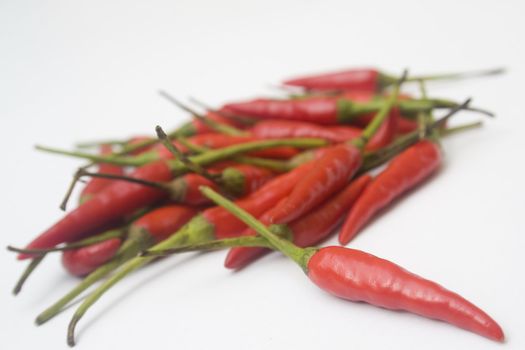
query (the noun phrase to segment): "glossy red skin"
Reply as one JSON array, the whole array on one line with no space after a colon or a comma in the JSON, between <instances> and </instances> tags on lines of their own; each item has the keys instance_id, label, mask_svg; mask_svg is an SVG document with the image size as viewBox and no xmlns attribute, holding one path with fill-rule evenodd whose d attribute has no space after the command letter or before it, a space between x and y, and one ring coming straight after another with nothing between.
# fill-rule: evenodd
<instances>
[{"instance_id":1,"label":"glossy red skin","mask_svg":"<svg viewBox=\"0 0 525 350\"><path fill-rule=\"evenodd\" d=\"M80 277L87 275L111 259L116 253L120 247L121 243L121 238L113 238L101 242L84 247L72 250L64 251L62 255L62 263L65 269L71 274Z\"/></svg>"},{"instance_id":2,"label":"glossy red skin","mask_svg":"<svg viewBox=\"0 0 525 350\"><path fill-rule=\"evenodd\" d=\"M289 172L276 177L248 196L235 201L235 204L247 211L255 217L259 217L266 211L273 206L292 191L293 185L301 178L305 176L315 165L313 162L308 162L294 169ZM216 239L237 237L247 226L228 211L221 207L214 207L203 211L202 215L208 222L214 226L214 234Z\"/></svg>"},{"instance_id":3,"label":"glossy red skin","mask_svg":"<svg viewBox=\"0 0 525 350\"><path fill-rule=\"evenodd\" d=\"M364 68L358 69L350 69L331 73L305 76L284 81L285 85L301 87L310 90L324 91L343 90L367 91L374 92L378 90L379 86L379 73L376 69Z\"/></svg>"},{"instance_id":4,"label":"glossy red skin","mask_svg":"<svg viewBox=\"0 0 525 350\"><path fill-rule=\"evenodd\" d=\"M262 139L252 136L232 136L219 133L206 133L193 136L187 139L188 141L196 145L206 147L206 148L217 149L255 141L259 141ZM291 147L276 147L251 153L249 155L261 157L281 159L287 159L297 154L299 151ZM170 151L165 148L161 143L153 149L157 153L159 158L164 159L168 159L173 157ZM175 141L174 145L183 152L187 152L187 148Z\"/></svg>"},{"instance_id":5,"label":"glossy red skin","mask_svg":"<svg viewBox=\"0 0 525 350\"><path fill-rule=\"evenodd\" d=\"M165 192L157 189L124 181L115 181L112 185L108 186L94 197L67 214L53 226L41 234L27 245L26 249L44 249L53 247L59 244L78 240L83 238L88 234L128 215L167 196ZM129 176L146 180L164 182L171 180L173 175L168 165L162 161L156 161L135 169ZM26 259L32 256L28 254L19 254L18 259Z\"/></svg>"},{"instance_id":6,"label":"glossy red skin","mask_svg":"<svg viewBox=\"0 0 525 350\"><path fill-rule=\"evenodd\" d=\"M434 282L425 279L407 271L399 266L391 262L358 250L341 247L328 247L319 249L309 260L307 266L309 278L319 287L331 294L347 300L364 302L381 307L394 310L402 310L433 319L437 319L457 326L497 341L503 341L504 337L502 329L489 315L459 295L448 290Z\"/></svg>"},{"instance_id":7,"label":"glossy red skin","mask_svg":"<svg viewBox=\"0 0 525 350\"><path fill-rule=\"evenodd\" d=\"M292 240L295 245L302 247L307 247L316 245L328 237L342 221L345 213L349 211L353 204L372 179L369 175L363 175L349 184L345 189L328 200L304 216L288 224L288 228L292 231ZM230 249L225 261L225 267L232 269L239 269L244 267L270 250L264 248L242 247L235 247ZM255 230L247 229L240 235L256 235ZM259 220L264 224L268 215L264 215L270 211L265 213Z\"/></svg>"},{"instance_id":8,"label":"glossy red skin","mask_svg":"<svg viewBox=\"0 0 525 350\"><path fill-rule=\"evenodd\" d=\"M81 192L79 202L82 203L90 199L104 188L111 184L114 180L101 178L93 177L88 182ZM98 172L100 173L118 175L123 175L124 171L123 167L106 163L101 163L98 167ZM111 145L100 145L100 155L106 155L111 154L113 151Z\"/></svg>"},{"instance_id":9,"label":"glossy red skin","mask_svg":"<svg viewBox=\"0 0 525 350\"><path fill-rule=\"evenodd\" d=\"M204 196L198 187L207 186L215 190L219 190L218 186L213 182L197 174L189 173L180 178L179 178L174 181L184 181L185 192L183 198L177 198L178 202L193 205L199 205L211 203L210 199ZM244 176L244 183L239 190L241 196L249 194L255 191L271 179L274 174L270 171L266 169L250 165L239 164L230 167L241 172Z\"/></svg>"},{"instance_id":10,"label":"glossy red skin","mask_svg":"<svg viewBox=\"0 0 525 350\"><path fill-rule=\"evenodd\" d=\"M348 243L358 232L377 212L386 207L394 200L410 189L413 188L434 173L440 166L442 159L442 155L439 146L435 143L427 140L423 140L407 149L394 158L383 172L379 174L360 197L347 218L340 232L339 239L340 243L344 245Z\"/></svg>"},{"instance_id":11,"label":"glossy red skin","mask_svg":"<svg viewBox=\"0 0 525 350\"><path fill-rule=\"evenodd\" d=\"M285 202L279 205L276 209L271 219L271 223L288 223L300 217L323 202L334 193L342 189L349 180L357 171L360 167L362 163L362 158L361 151L353 145L344 143L334 146L326 150L322 158L318 159L315 166L306 176L296 183L293 190Z\"/></svg>"},{"instance_id":12,"label":"glossy red skin","mask_svg":"<svg viewBox=\"0 0 525 350\"><path fill-rule=\"evenodd\" d=\"M281 100L259 99L244 102L225 104L224 109L230 112L247 116L268 119L279 119L300 121L331 125L338 124L337 111L337 97L316 97L312 98L291 100Z\"/></svg>"},{"instance_id":13,"label":"glossy red skin","mask_svg":"<svg viewBox=\"0 0 525 350\"><path fill-rule=\"evenodd\" d=\"M341 126L333 127L327 127L307 122L283 120L263 120L255 125L250 131L254 136L265 139L278 138L309 137L320 138L336 143L343 142L357 137L361 134L362 130L354 127Z\"/></svg>"}]
</instances>

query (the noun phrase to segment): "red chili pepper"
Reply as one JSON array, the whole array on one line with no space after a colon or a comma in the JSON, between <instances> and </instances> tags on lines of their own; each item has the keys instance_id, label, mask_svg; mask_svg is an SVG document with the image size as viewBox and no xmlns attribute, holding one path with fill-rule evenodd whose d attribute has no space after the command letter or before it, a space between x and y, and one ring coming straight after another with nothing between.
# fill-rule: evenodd
<instances>
[{"instance_id":1,"label":"red chili pepper","mask_svg":"<svg viewBox=\"0 0 525 350\"><path fill-rule=\"evenodd\" d=\"M323 157L317 161L317 165L311 172L295 185L294 189L284 202L277 206L269 219L270 223L288 223L300 217L317 206L342 188L355 174L361 166L363 159L362 150L376 133L388 116L391 108L396 100L402 80L396 87L392 95L375 116L373 120L362 133L360 137L344 144L337 145L326 151ZM403 79L407 76L405 72Z\"/></svg>"},{"instance_id":2,"label":"red chili pepper","mask_svg":"<svg viewBox=\"0 0 525 350\"><path fill-rule=\"evenodd\" d=\"M334 193L343 187L348 181L357 171L360 167L362 163L362 158L360 149L351 144L338 144L327 151L323 157L316 162L316 167L295 185L294 189L284 202L276 208L270 220L271 223L287 223L298 218L317 206Z\"/></svg>"},{"instance_id":3,"label":"red chili pepper","mask_svg":"<svg viewBox=\"0 0 525 350\"><path fill-rule=\"evenodd\" d=\"M326 125L333 125L343 123L349 123L378 111L387 101L383 98L378 98L364 102L357 102L354 100L343 97L336 96L314 97L302 99L290 100L282 100L258 99L244 102L232 103L224 105L225 110L244 115L267 119L279 119L309 122ZM457 103L445 100L438 99L430 100L404 100L402 99L397 102L397 106L402 113L412 113L420 111L426 111L436 108L450 108L457 107Z\"/></svg>"},{"instance_id":4,"label":"red chili pepper","mask_svg":"<svg viewBox=\"0 0 525 350\"><path fill-rule=\"evenodd\" d=\"M303 249L276 235L252 216L219 194L208 188L202 188L203 192L215 202L228 210L250 227L254 229L275 249L280 251L297 263L314 283L322 289L341 298L353 301L361 301L385 308L396 310L403 310L430 318L441 320L497 341L502 341L504 337L501 327L486 313L462 297L433 282L420 277L391 262L361 251L343 247L307 248Z\"/></svg>"},{"instance_id":5,"label":"red chili pepper","mask_svg":"<svg viewBox=\"0 0 525 350\"><path fill-rule=\"evenodd\" d=\"M52 247L62 243L75 241L111 222L165 197L167 195L163 191L137 184L120 181L116 181L94 197L69 213L61 220L36 238L28 245L26 249L43 249ZM138 168L129 176L152 181L169 181L172 177L172 171L165 161L157 161ZM17 257L22 260L32 256L27 254L21 254Z\"/></svg>"},{"instance_id":6,"label":"red chili pepper","mask_svg":"<svg viewBox=\"0 0 525 350\"><path fill-rule=\"evenodd\" d=\"M322 138L335 143L342 142L358 137L362 130L354 127L344 126L324 127L316 124L305 122L281 120L263 120L255 125L250 131L253 135L259 138L273 138L296 137L311 137Z\"/></svg>"},{"instance_id":7,"label":"red chili pepper","mask_svg":"<svg viewBox=\"0 0 525 350\"><path fill-rule=\"evenodd\" d=\"M100 266L109 261L117 252L121 245L121 238L113 238L84 247L78 248L77 249L64 251L62 257L62 263L64 267L70 274L81 277L90 273Z\"/></svg>"},{"instance_id":8,"label":"red chili pepper","mask_svg":"<svg viewBox=\"0 0 525 350\"><path fill-rule=\"evenodd\" d=\"M318 250L311 256L306 264L307 273L309 277L317 286L335 296L353 301L361 301L392 310L403 310L429 318L441 320L497 341L503 341L504 335L500 326L486 313L459 295L450 291L435 283L411 273L391 262L358 250L341 247L326 247Z\"/></svg>"},{"instance_id":9,"label":"red chili pepper","mask_svg":"<svg viewBox=\"0 0 525 350\"><path fill-rule=\"evenodd\" d=\"M285 85L301 87L309 90L326 91L343 90L373 92L380 91L396 82L397 78L381 72L373 68L353 68L329 73L305 76L284 81ZM472 77L499 74L504 71L501 69L491 69L482 71L455 73L451 73L436 75L414 77L410 77L407 81L460 79Z\"/></svg>"},{"instance_id":10,"label":"red chili pepper","mask_svg":"<svg viewBox=\"0 0 525 350\"><path fill-rule=\"evenodd\" d=\"M307 174L315 165L312 161L296 168L289 172L276 177L258 190L254 192L249 196L236 201L236 204L253 215L259 216L275 205L292 191L294 184ZM238 236L246 226L225 209L220 207L214 207L204 211L202 215L208 223L212 223L214 227L214 235L215 239L219 239Z\"/></svg>"},{"instance_id":11,"label":"red chili pepper","mask_svg":"<svg viewBox=\"0 0 525 350\"><path fill-rule=\"evenodd\" d=\"M427 178L437 170L442 160L442 155L439 147L436 143L427 140L423 140L412 146L394 158L385 170L379 175L374 180L360 197L354 206L346 220L340 233L339 238L340 243L344 245L348 243L367 222L379 211L387 206L395 199Z\"/></svg>"},{"instance_id":12,"label":"red chili pepper","mask_svg":"<svg viewBox=\"0 0 525 350\"><path fill-rule=\"evenodd\" d=\"M310 212L306 215L294 221L287 225L292 235L291 239L293 243L301 247L306 247L315 245L327 238L330 233L343 221L343 215L349 211L353 204L372 179L369 175L364 175L349 184L345 189ZM265 248L247 247L235 247L230 250L225 261L225 267L232 269L239 269L244 267L270 250ZM268 218L271 214L272 208L257 219L264 224L268 224ZM256 232L251 229L247 229L240 236L255 236Z\"/></svg>"},{"instance_id":13,"label":"red chili pepper","mask_svg":"<svg viewBox=\"0 0 525 350\"><path fill-rule=\"evenodd\" d=\"M235 122L234 118L229 118L217 113L211 112L213 111L208 111L205 117L206 118L219 123L238 128L242 128L244 125ZM211 128L204 123L198 119L193 119L192 123L196 131L196 134L211 133L216 131Z\"/></svg>"},{"instance_id":14,"label":"red chili pepper","mask_svg":"<svg viewBox=\"0 0 525 350\"><path fill-rule=\"evenodd\" d=\"M365 68L353 69L331 73L297 78L284 81L284 85L296 86L314 90L346 90L369 91L374 92L380 90L383 75L375 69Z\"/></svg>"},{"instance_id":15,"label":"red chili pepper","mask_svg":"<svg viewBox=\"0 0 525 350\"><path fill-rule=\"evenodd\" d=\"M96 194L100 192L103 188L107 187L111 182L111 180L100 178L92 178L83 189L80 195L79 203L85 202L90 199ZM110 164L100 164L98 170L100 173L120 175L124 174L124 170L122 167ZM100 145L100 153L103 155L112 154L112 149L111 145Z\"/></svg>"}]
</instances>

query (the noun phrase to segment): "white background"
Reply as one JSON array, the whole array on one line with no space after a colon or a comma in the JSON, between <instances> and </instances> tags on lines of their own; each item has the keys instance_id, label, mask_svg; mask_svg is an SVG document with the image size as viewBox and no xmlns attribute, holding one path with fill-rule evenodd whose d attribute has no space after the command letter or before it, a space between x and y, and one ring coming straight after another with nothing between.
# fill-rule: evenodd
<instances>
[{"instance_id":1,"label":"white background","mask_svg":"<svg viewBox=\"0 0 525 350\"><path fill-rule=\"evenodd\" d=\"M338 300L315 288L295 265L274 253L238 274L222 269L224 252L176 257L142 270L113 288L78 324L78 349L148 348L207 349L329 348L333 349L525 349L524 220L525 173L523 163L525 52L523 42L523 2L517 1L260 1L0 1L0 54L1 226L0 245L22 245L63 215L56 207L78 161L34 152L32 146L37 143L70 148L76 140L99 139L151 132L157 123L170 128L188 117L155 95L160 87L181 98L193 95L216 105L228 100L275 92L266 86L294 74L359 65L373 65L395 74L408 66L413 74L505 66L509 73L502 77L428 85L431 95L461 100L472 95L476 104L497 112L497 119L487 121L484 128L445 140L446 163L441 173L366 228L351 245L392 260L459 293L481 306L500 322L508 337L504 346L446 324L411 315ZM0 253L0 349L67 348L64 335L72 309L39 329L33 325L34 316L78 282L63 272L57 257L50 259L31 277L21 295L15 298L10 295L12 285L25 265L6 252ZM472 120L478 116L463 114L456 122Z\"/></svg>"}]
</instances>

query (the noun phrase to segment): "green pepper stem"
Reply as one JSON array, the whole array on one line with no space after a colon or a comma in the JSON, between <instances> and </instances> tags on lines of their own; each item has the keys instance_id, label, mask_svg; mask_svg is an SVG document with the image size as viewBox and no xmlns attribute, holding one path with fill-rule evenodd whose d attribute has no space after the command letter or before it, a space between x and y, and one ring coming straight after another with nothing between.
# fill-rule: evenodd
<instances>
[{"instance_id":1,"label":"green pepper stem","mask_svg":"<svg viewBox=\"0 0 525 350\"><path fill-rule=\"evenodd\" d=\"M293 168L288 162L270 159L254 157L246 156L237 156L232 159L238 162L244 164L252 165L268 169L279 172L286 172ZM178 138L177 140L191 151L200 154L207 152L210 148L203 147L190 142L185 138Z\"/></svg>"},{"instance_id":2,"label":"green pepper stem","mask_svg":"<svg viewBox=\"0 0 525 350\"><path fill-rule=\"evenodd\" d=\"M235 157L248 152L253 152L275 147L288 146L299 148L315 148L325 146L328 144L326 140L318 138L291 138L289 139L276 139L255 141L238 144L218 149L214 149L204 153L189 157L190 160L202 166L205 166L215 162ZM178 175L182 172L186 172L187 170L183 163L177 160L173 160L169 162L169 164L173 171Z\"/></svg>"},{"instance_id":3,"label":"green pepper stem","mask_svg":"<svg viewBox=\"0 0 525 350\"><path fill-rule=\"evenodd\" d=\"M366 146L370 139L374 136L388 116L391 109L397 100L402 83L406 80L408 73L406 69L402 75L402 76L395 85L393 92L388 99L386 103L383 104L372 120L365 129L359 137L352 140L351 143L357 147L362 150Z\"/></svg>"},{"instance_id":4,"label":"green pepper stem","mask_svg":"<svg viewBox=\"0 0 525 350\"><path fill-rule=\"evenodd\" d=\"M157 125L155 129L158 137L161 142L175 158L179 160L191 171L219 185L221 181L219 176L211 174L204 168L191 160L178 149L169 139L161 127Z\"/></svg>"},{"instance_id":5,"label":"green pepper stem","mask_svg":"<svg viewBox=\"0 0 525 350\"><path fill-rule=\"evenodd\" d=\"M76 143L74 146L79 149L87 149L92 148L99 147L103 145L107 145L122 146L126 144L126 141L118 140L101 140L97 141L92 141Z\"/></svg>"},{"instance_id":6,"label":"green pepper stem","mask_svg":"<svg viewBox=\"0 0 525 350\"><path fill-rule=\"evenodd\" d=\"M205 186L201 186L200 189L203 194L217 204L227 210L248 226L253 229L263 237L276 249L280 251L294 261L306 271L307 259L310 255L310 250L301 248L295 245L289 241L280 237L272 232L264 225L250 214L210 188Z\"/></svg>"},{"instance_id":7,"label":"green pepper stem","mask_svg":"<svg viewBox=\"0 0 525 350\"><path fill-rule=\"evenodd\" d=\"M138 236L131 237L123 243L114 258L91 273L75 287L54 304L41 313L35 320L36 324L40 325L46 322L55 316L70 302L84 291L118 267L138 254L139 252L144 250L149 241L149 237L142 231L136 235Z\"/></svg>"},{"instance_id":8,"label":"green pepper stem","mask_svg":"<svg viewBox=\"0 0 525 350\"><path fill-rule=\"evenodd\" d=\"M86 159L95 162L102 163L106 163L123 166L139 166L152 161L157 160L157 153L144 153L139 156L127 157L123 156L109 155L99 155L93 154L77 151L70 151L49 147L38 145L36 145L35 148L40 151L57 154L69 156Z\"/></svg>"},{"instance_id":9,"label":"green pepper stem","mask_svg":"<svg viewBox=\"0 0 525 350\"><path fill-rule=\"evenodd\" d=\"M221 249L235 247L261 247L273 249L273 245L272 247L265 238L256 236L243 236L245 237L230 238L212 241L190 245L186 245L174 248L161 250L147 251L141 253L141 257L152 257L165 256L174 254L204 250L208 250Z\"/></svg>"},{"instance_id":10,"label":"green pepper stem","mask_svg":"<svg viewBox=\"0 0 525 350\"><path fill-rule=\"evenodd\" d=\"M440 131L440 135L443 136L448 136L465 131L474 129L482 127L483 124L482 121L476 121L478 122L474 122L461 125L454 127L447 128L443 130Z\"/></svg>"},{"instance_id":11,"label":"green pepper stem","mask_svg":"<svg viewBox=\"0 0 525 350\"><path fill-rule=\"evenodd\" d=\"M41 263L45 256L44 255L33 258L24 271L20 277L15 285L15 286L12 291L13 295L18 295L28 278L40 263Z\"/></svg>"},{"instance_id":12,"label":"green pepper stem","mask_svg":"<svg viewBox=\"0 0 525 350\"><path fill-rule=\"evenodd\" d=\"M408 82L423 80L427 81L446 80L453 80L466 79L476 77L481 77L495 75L503 74L506 70L502 66L497 68L480 70L461 72L448 73L429 75L424 75L411 77L407 79L407 83Z\"/></svg>"},{"instance_id":13,"label":"green pepper stem","mask_svg":"<svg viewBox=\"0 0 525 350\"><path fill-rule=\"evenodd\" d=\"M416 130L398 138L391 144L374 152L369 153L365 153L363 163L356 176L363 174L372 169L380 165L385 163L404 150L415 143L420 139L420 131ZM450 119L454 115L465 107L471 102L468 98L465 102L453 109L446 115L432 124L426 126L425 135L431 133L435 130L440 130L443 126L446 120ZM479 122L458 127L457 133L458 132L479 126ZM440 135L446 135L446 128L445 131L440 131ZM451 128L447 130L453 130L449 133L453 135L455 128Z\"/></svg>"}]
</instances>

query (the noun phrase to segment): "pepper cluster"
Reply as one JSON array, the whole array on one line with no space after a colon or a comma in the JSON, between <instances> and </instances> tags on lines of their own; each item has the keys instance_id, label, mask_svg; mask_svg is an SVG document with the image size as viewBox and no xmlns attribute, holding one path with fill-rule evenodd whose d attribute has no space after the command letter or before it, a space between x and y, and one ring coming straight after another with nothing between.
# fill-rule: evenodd
<instances>
[{"instance_id":1,"label":"pepper cluster","mask_svg":"<svg viewBox=\"0 0 525 350\"><path fill-rule=\"evenodd\" d=\"M77 150L69 151L40 146L39 150L86 159L90 162L79 168L61 206L64 210L74 186L81 178L89 179L83 189L77 207L22 248L7 247L18 254L18 260L31 260L13 291L17 294L28 277L49 253L61 252L64 267L71 274L83 278L76 287L38 315L36 324L43 324L65 309L77 296L96 283L101 283L75 311L68 330L68 345L74 345L75 326L88 309L116 283L130 273L163 256L191 251L230 248L225 261L226 268L241 269L269 251L279 251L295 261L317 286L336 296L353 301L362 301L385 308L403 310L449 323L497 341L504 341L503 330L489 315L462 297L391 262L361 251L340 246L316 247L338 230L340 245L347 245L375 215L434 174L442 162L441 137L480 126L478 122L449 128L447 121L459 111L468 110L489 115L493 114L470 105L470 98L463 103L426 96L425 80L454 79L499 73L500 70L418 77L410 77L405 71L399 79L372 69L353 69L344 71L292 79L284 82L284 90L291 93L280 99L263 98L226 104L216 110L194 100L206 112L201 114L165 93L160 94L191 114L193 120L167 134L160 127L156 128L157 137L135 136L125 140L78 144ZM417 98L400 92L402 85L409 82L420 83L421 96ZM439 109L447 110L446 114L437 120L432 113ZM98 148L99 152L87 152L86 148Z\"/></svg>"}]
</instances>

